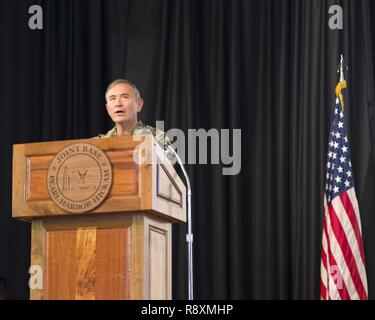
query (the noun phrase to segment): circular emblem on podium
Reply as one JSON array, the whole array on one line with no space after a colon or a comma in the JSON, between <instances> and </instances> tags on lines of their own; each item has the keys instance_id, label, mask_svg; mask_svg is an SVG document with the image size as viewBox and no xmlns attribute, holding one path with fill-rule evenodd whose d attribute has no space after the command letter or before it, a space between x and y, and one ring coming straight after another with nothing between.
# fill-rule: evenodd
<instances>
[{"instance_id":1,"label":"circular emblem on podium","mask_svg":"<svg viewBox=\"0 0 375 320\"><path fill-rule=\"evenodd\" d=\"M78 213L88 212L99 206L105 199L109 193L112 185L112 167L108 158L104 152L94 145L82 143L77 143L64 148L53 159L49 167L47 178L47 188L51 198L60 208L67 212Z\"/></svg>"}]
</instances>

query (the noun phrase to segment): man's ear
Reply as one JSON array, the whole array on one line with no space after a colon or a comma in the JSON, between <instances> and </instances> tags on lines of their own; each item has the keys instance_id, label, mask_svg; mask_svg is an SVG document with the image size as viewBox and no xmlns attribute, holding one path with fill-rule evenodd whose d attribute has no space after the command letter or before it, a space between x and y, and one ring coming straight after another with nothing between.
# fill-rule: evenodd
<instances>
[{"instance_id":1,"label":"man's ear","mask_svg":"<svg viewBox=\"0 0 375 320\"><path fill-rule=\"evenodd\" d=\"M111 116L109 109L108 104L106 104L106 108L109 115Z\"/></svg>"},{"instance_id":2,"label":"man's ear","mask_svg":"<svg viewBox=\"0 0 375 320\"><path fill-rule=\"evenodd\" d=\"M140 112L142 109L144 102L145 101L141 98L140 98L137 103L137 112Z\"/></svg>"}]
</instances>

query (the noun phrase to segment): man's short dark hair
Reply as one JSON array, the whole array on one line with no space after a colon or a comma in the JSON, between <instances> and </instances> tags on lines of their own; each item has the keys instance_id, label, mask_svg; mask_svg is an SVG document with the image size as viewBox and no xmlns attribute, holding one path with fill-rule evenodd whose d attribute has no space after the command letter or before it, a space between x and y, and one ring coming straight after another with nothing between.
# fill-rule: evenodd
<instances>
[{"instance_id":1,"label":"man's short dark hair","mask_svg":"<svg viewBox=\"0 0 375 320\"><path fill-rule=\"evenodd\" d=\"M138 101L141 97L140 93L135 84L130 81L126 79L117 79L115 80L109 84L106 90L105 96L106 102L108 98L107 95L108 91L114 87L115 86L119 84L127 84L131 86L134 89L136 101Z\"/></svg>"}]
</instances>

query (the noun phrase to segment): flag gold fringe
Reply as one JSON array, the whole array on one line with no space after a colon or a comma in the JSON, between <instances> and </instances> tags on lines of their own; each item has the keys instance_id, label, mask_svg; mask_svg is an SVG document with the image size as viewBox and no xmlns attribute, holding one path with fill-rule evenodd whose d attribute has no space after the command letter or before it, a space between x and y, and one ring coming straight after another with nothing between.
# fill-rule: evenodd
<instances>
[{"instance_id":1,"label":"flag gold fringe","mask_svg":"<svg viewBox=\"0 0 375 320\"><path fill-rule=\"evenodd\" d=\"M343 111L344 109L344 101L342 91L344 89L347 87L347 83L346 80L343 80L338 83L335 90L336 94L336 96L340 99L340 103L342 108Z\"/></svg>"}]
</instances>

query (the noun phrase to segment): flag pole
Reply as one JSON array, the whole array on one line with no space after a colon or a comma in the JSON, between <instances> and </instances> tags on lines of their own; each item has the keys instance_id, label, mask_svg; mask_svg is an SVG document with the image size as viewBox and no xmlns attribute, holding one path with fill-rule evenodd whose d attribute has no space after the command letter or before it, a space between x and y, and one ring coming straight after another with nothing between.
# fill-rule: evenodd
<instances>
[{"instance_id":1,"label":"flag pole","mask_svg":"<svg viewBox=\"0 0 375 320\"><path fill-rule=\"evenodd\" d=\"M344 58L342 53L340 56L340 61L339 70L336 71L340 73L340 77L339 82L336 87L336 96L340 99L341 105L342 110L344 110L344 98L342 93L342 89L345 89L347 85L344 74L346 68L347 71L348 69L348 67L345 68L345 63Z\"/></svg>"},{"instance_id":2,"label":"flag pole","mask_svg":"<svg viewBox=\"0 0 375 320\"><path fill-rule=\"evenodd\" d=\"M344 54L340 54L340 59L339 70L336 71L339 73L340 73L340 82L345 81L345 71L348 71L348 66L345 62L343 55Z\"/></svg>"},{"instance_id":3,"label":"flag pole","mask_svg":"<svg viewBox=\"0 0 375 320\"><path fill-rule=\"evenodd\" d=\"M345 80L344 73L344 59L342 54L341 53L340 64L340 82L341 82Z\"/></svg>"}]
</instances>

